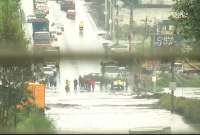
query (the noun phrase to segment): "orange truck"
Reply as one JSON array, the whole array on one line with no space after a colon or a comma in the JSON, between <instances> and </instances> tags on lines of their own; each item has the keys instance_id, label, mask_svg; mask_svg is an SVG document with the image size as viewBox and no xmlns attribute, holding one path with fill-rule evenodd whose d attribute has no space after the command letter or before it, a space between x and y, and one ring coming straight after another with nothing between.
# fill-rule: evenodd
<instances>
[{"instance_id":1,"label":"orange truck","mask_svg":"<svg viewBox=\"0 0 200 135\"><path fill-rule=\"evenodd\" d=\"M44 110L45 108L45 86L46 88L45 84L33 83L28 83L26 89L26 91L29 96L27 100L21 105L17 105L17 106L18 109L22 109L24 105L25 106L29 104L36 106L39 109Z\"/></svg>"}]
</instances>

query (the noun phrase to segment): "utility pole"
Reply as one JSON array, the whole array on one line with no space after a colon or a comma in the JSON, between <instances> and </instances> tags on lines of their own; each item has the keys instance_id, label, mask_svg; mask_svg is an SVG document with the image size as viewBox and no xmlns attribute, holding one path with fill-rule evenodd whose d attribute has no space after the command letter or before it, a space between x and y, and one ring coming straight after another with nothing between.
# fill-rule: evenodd
<instances>
[{"instance_id":1,"label":"utility pole","mask_svg":"<svg viewBox=\"0 0 200 135\"><path fill-rule=\"evenodd\" d=\"M110 4L109 2L109 32L112 40L112 22L113 24L112 15L113 10L112 5L112 0L109 0Z\"/></svg>"},{"instance_id":2,"label":"utility pole","mask_svg":"<svg viewBox=\"0 0 200 135\"><path fill-rule=\"evenodd\" d=\"M147 29L148 17L146 15L145 20L145 27L144 40L147 38Z\"/></svg>"},{"instance_id":3,"label":"utility pole","mask_svg":"<svg viewBox=\"0 0 200 135\"><path fill-rule=\"evenodd\" d=\"M174 68L175 58L172 58L171 67L171 74L172 72L171 81L174 82L175 82L175 77ZM175 112L174 111L174 89L171 89L171 106L172 104L171 113Z\"/></svg>"},{"instance_id":4,"label":"utility pole","mask_svg":"<svg viewBox=\"0 0 200 135\"><path fill-rule=\"evenodd\" d=\"M129 27L129 33L128 37L129 43L129 51L131 54L132 48L132 41L131 43L133 36L133 2L130 0L129 0L130 2L130 14Z\"/></svg>"},{"instance_id":5,"label":"utility pole","mask_svg":"<svg viewBox=\"0 0 200 135\"><path fill-rule=\"evenodd\" d=\"M171 75L172 73L171 78L171 80L174 84L175 82L175 56L174 58L173 54L172 55L171 68ZM171 106L172 104L171 113L175 112L174 111L175 106L174 103L174 90L176 89L172 88L171 91ZM174 43L172 45L172 53L175 51L173 49L173 47L177 44L175 42L175 38L177 34L177 26L175 26L174 32L173 37L174 35L173 39L174 37Z\"/></svg>"},{"instance_id":6,"label":"utility pole","mask_svg":"<svg viewBox=\"0 0 200 135\"><path fill-rule=\"evenodd\" d=\"M108 27L107 28L108 22L108 0L105 0L105 9L104 13L105 17L105 24L104 27L106 31Z\"/></svg>"},{"instance_id":7,"label":"utility pole","mask_svg":"<svg viewBox=\"0 0 200 135\"><path fill-rule=\"evenodd\" d=\"M119 5L118 0L116 0L116 11L117 9L116 14L116 43L118 46L119 42Z\"/></svg>"}]
</instances>

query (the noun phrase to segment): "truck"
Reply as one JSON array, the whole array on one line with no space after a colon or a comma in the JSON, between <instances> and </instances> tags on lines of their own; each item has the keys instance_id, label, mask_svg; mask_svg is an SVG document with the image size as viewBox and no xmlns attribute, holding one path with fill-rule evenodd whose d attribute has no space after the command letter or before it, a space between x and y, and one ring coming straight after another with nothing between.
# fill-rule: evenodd
<instances>
[{"instance_id":1,"label":"truck","mask_svg":"<svg viewBox=\"0 0 200 135\"><path fill-rule=\"evenodd\" d=\"M128 76L128 68L125 66L123 66L119 64L116 62L111 61L109 62L102 62L101 64L102 80L101 85L102 85L101 87L105 86L107 88L111 90L124 90L127 84Z\"/></svg>"},{"instance_id":2,"label":"truck","mask_svg":"<svg viewBox=\"0 0 200 135\"><path fill-rule=\"evenodd\" d=\"M33 52L35 49L37 53L40 49L41 52L41 47L43 51L43 49L48 47L48 49L51 45L51 36L49 30L49 20L45 18L36 18L36 20L35 18L33 22L32 20L33 34Z\"/></svg>"},{"instance_id":3,"label":"truck","mask_svg":"<svg viewBox=\"0 0 200 135\"><path fill-rule=\"evenodd\" d=\"M45 31L49 31L49 20L46 18L37 18L39 17L35 18L33 21L32 19L33 34L35 32Z\"/></svg>"},{"instance_id":4,"label":"truck","mask_svg":"<svg viewBox=\"0 0 200 135\"><path fill-rule=\"evenodd\" d=\"M73 0L63 0L62 2L61 0L60 6L61 10L65 11L70 10L75 10L75 1Z\"/></svg>"}]
</instances>

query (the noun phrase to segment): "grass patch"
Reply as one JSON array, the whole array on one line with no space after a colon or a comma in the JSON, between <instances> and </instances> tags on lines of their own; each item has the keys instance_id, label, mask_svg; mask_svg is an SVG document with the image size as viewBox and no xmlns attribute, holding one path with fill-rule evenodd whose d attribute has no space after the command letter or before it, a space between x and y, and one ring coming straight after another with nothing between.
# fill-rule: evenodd
<instances>
[{"instance_id":1,"label":"grass patch","mask_svg":"<svg viewBox=\"0 0 200 135\"><path fill-rule=\"evenodd\" d=\"M175 110L174 111L179 114L183 116L189 121L193 122L194 123L199 123L200 121L200 110L199 105L200 107L200 102L199 100L183 98L184 97L174 97L175 106ZM168 110L170 110L172 106L171 105L171 96L167 94L165 94L160 98L159 105L163 108L164 108Z\"/></svg>"}]
</instances>

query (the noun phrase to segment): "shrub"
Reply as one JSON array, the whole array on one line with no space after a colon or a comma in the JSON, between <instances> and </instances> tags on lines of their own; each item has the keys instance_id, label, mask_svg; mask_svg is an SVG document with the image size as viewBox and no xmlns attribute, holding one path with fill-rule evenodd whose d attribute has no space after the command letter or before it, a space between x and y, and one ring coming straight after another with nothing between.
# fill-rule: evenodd
<instances>
[{"instance_id":1,"label":"shrub","mask_svg":"<svg viewBox=\"0 0 200 135\"><path fill-rule=\"evenodd\" d=\"M175 107L175 112L182 115L187 119L191 121L191 122L198 123L200 122L200 110L199 105L200 107L200 102L199 100L183 98L184 97L174 97ZM171 96L166 94L164 95L160 98L159 105L163 108L170 110L171 108Z\"/></svg>"},{"instance_id":2,"label":"shrub","mask_svg":"<svg viewBox=\"0 0 200 135\"><path fill-rule=\"evenodd\" d=\"M19 122L16 128L17 133L18 132L22 132L22 133L26 132L37 133L52 133L54 128L53 122L49 120L49 119L44 116L44 114L33 112L35 113L31 113L30 112L29 117L23 118L22 121Z\"/></svg>"}]
</instances>

